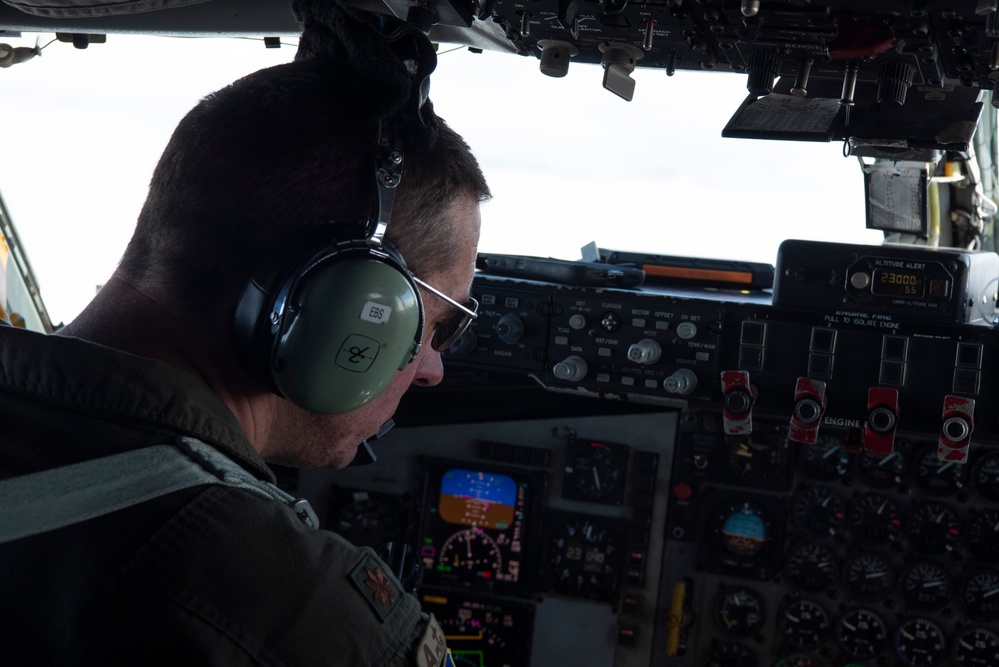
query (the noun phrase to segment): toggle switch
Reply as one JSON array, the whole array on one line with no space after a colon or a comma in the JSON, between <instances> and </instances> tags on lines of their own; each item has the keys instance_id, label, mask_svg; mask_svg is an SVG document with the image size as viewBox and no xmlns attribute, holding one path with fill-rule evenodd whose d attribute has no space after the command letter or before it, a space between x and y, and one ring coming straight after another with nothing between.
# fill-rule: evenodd
<instances>
[{"instance_id":1,"label":"toggle switch","mask_svg":"<svg viewBox=\"0 0 999 667\"><path fill-rule=\"evenodd\" d=\"M973 416L976 400L947 394L944 399L941 434L938 443L938 458L943 461L953 461L959 463L967 463L971 436L974 427L974 420Z\"/></svg>"},{"instance_id":2,"label":"toggle switch","mask_svg":"<svg viewBox=\"0 0 999 667\"><path fill-rule=\"evenodd\" d=\"M894 437L899 414L898 401L898 391L894 389L871 387L868 394L868 418L865 428L863 446L864 451L872 456L882 457L892 453L894 445Z\"/></svg>"},{"instance_id":3,"label":"toggle switch","mask_svg":"<svg viewBox=\"0 0 999 667\"><path fill-rule=\"evenodd\" d=\"M723 396L723 431L728 434L748 434L752 432L752 408L756 399L755 391L751 387L748 371L732 370L721 372L721 381Z\"/></svg>"},{"instance_id":4,"label":"toggle switch","mask_svg":"<svg viewBox=\"0 0 999 667\"><path fill-rule=\"evenodd\" d=\"M602 42L598 47L602 55L601 64L604 70L603 87L627 101L632 101L636 83L630 76L634 70L637 62L645 55L642 50L628 44L620 43Z\"/></svg>"},{"instance_id":5,"label":"toggle switch","mask_svg":"<svg viewBox=\"0 0 999 667\"><path fill-rule=\"evenodd\" d=\"M805 58L801 60L796 78L790 92L794 97L807 97L807 88L811 69L814 62L812 58Z\"/></svg>"},{"instance_id":6,"label":"toggle switch","mask_svg":"<svg viewBox=\"0 0 999 667\"><path fill-rule=\"evenodd\" d=\"M817 440L821 419L825 411L825 399L826 383L821 381L807 378L798 378L796 385L794 397L794 405L788 432L788 440L804 444L814 444Z\"/></svg>"}]
</instances>

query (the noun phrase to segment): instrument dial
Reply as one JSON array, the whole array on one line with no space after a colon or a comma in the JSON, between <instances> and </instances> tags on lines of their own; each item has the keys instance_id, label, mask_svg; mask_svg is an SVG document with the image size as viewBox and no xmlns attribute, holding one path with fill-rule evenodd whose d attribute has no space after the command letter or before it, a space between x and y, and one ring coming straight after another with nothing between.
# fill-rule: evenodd
<instances>
[{"instance_id":1,"label":"instrument dial","mask_svg":"<svg viewBox=\"0 0 999 667\"><path fill-rule=\"evenodd\" d=\"M999 450L994 450L984 454L974 465L972 477L975 487L984 498L999 503Z\"/></svg>"},{"instance_id":2,"label":"instrument dial","mask_svg":"<svg viewBox=\"0 0 999 667\"><path fill-rule=\"evenodd\" d=\"M879 493L868 493L856 499L850 506L847 513L847 522L852 532L860 541L877 544L895 540L900 532L902 521L900 508L891 498Z\"/></svg>"},{"instance_id":3,"label":"instrument dial","mask_svg":"<svg viewBox=\"0 0 999 667\"><path fill-rule=\"evenodd\" d=\"M609 599L616 595L619 584L619 575L622 565L622 546L624 534L624 523L611 520L601 520L583 515L568 515L554 532L549 542L549 566L555 590L564 594L603 600Z\"/></svg>"},{"instance_id":4,"label":"instrument dial","mask_svg":"<svg viewBox=\"0 0 999 667\"><path fill-rule=\"evenodd\" d=\"M867 660L873 658L882 652L887 644L887 631L884 621L875 611L865 608L853 608L844 615L837 625L836 632L836 639L844 653L851 658L859 660Z\"/></svg>"},{"instance_id":5,"label":"instrument dial","mask_svg":"<svg viewBox=\"0 0 999 667\"><path fill-rule=\"evenodd\" d=\"M735 496L712 507L707 515L707 534L701 549L702 560L710 567L762 579L772 578L780 566L784 519L778 523L774 514L781 509L763 499L745 496Z\"/></svg>"},{"instance_id":6,"label":"instrument dial","mask_svg":"<svg viewBox=\"0 0 999 667\"><path fill-rule=\"evenodd\" d=\"M448 571L465 570L489 577L502 570L502 555L499 547L494 539L480 528L473 527L453 534L442 543L438 558L439 564Z\"/></svg>"},{"instance_id":7,"label":"instrument dial","mask_svg":"<svg viewBox=\"0 0 999 667\"><path fill-rule=\"evenodd\" d=\"M791 581L796 587L809 592L815 592L827 589L834 583L838 573L837 562L835 555L829 547L817 542L806 541L797 543L789 551L787 555L785 569Z\"/></svg>"},{"instance_id":8,"label":"instrument dial","mask_svg":"<svg viewBox=\"0 0 999 667\"><path fill-rule=\"evenodd\" d=\"M896 580L895 568L882 554L862 552L849 557L844 565L844 584L851 594L860 599L867 600L879 600L884 598L893 590Z\"/></svg>"},{"instance_id":9,"label":"instrument dial","mask_svg":"<svg viewBox=\"0 0 999 667\"><path fill-rule=\"evenodd\" d=\"M902 482L905 472L906 458L902 451L897 448L886 456L880 457L865 454L861 456L861 468L863 476L868 483L879 486L893 486Z\"/></svg>"},{"instance_id":10,"label":"instrument dial","mask_svg":"<svg viewBox=\"0 0 999 667\"><path fill-rule=\"evenodd\" d=\"M979 568L974 570L964 579L959 588L959 598L963 606L969 615L978 618L999 618L999 571L986 568Z\"/></svg>"},{"instance_id":11,"label":"instrument dial","mask_svg":"<svg viewBox=\"0 0 999 667\"><path fill-rule=\"evenodd\" d=\"M806 598L800 598L789 603L785 608L781 617L781 629L783 638L786 644L794 650L801 651L810 651L816 649L824 643L829 635L830 625L830 618L824 607L816 601Z\"/></svg>"},{"instance_id":12,"label":"instrument dial","mask_svg":"<svg viewBox=\"0 0 999 667\"><path fill-rule=\"evenodd\" d=\"M766 436L753 435L735 438L730 441L728 459L729 467L737 481L750 484L771 485L780 480L786 468L788 453L787 440L781 436L774 434Z\"/></svg>"},{"instance_id":13,"label":"instrument dial","mask_svg":"<svg viewBox=\"0 0 999 667\"><path fill-rule=\"evenodd\" d=\"M953 654L956 667L994 667L996 656L999 655L999 633L991 629L980 627L971 627L963 630L958 633L955 639Z\"/></svg>"},{"instance_id":14,"label":"instrument dial","mask_svg":"<svg viewBox=\"0 0 999 667\"><path fill-rule=\"evenodd\" d=\"M910 512L905 523L907 537L913 548L924 554L939 555L949 552L955 547L959 539L961 530L961 524L956 512L944 503L936 501L925 501L915 506Z\"/></svg>"},{"instance_id":15,"label":"instrument dial","mask_svg":"<svg viewBox=\"0 0 999 667\"><path fill-rule=\"evenodd\" d=\"M967 527L967 542L972 551L981 558L990 560L999 557L999 509L988 509L981 512L970 521Z\"/></svg>"},{"instance_id":16,"label":"instrument dial","mask_svg":"<svg viewBox=\"0 0 999 667\"><path fill-rule=\"evenodd\" d=\"M805 474L813 478L821 480L837 480L845 476L848 470L850 460L843 441L839 437L820 436L815 443L808 444L801 446L800 465Z\"/></svg>"},{"instance_id":17,"label":"instrument dial","mask_svg":"<svg viewBox=\"0 0 999 667\"><path fill-rule=\"evenodd\" d=\"M924 449L917 457L914 465L916 481L921 490L931 495L952 495L963 488L967 472L965 464L952 461L940 461L936 446Z\"/></svg>"},{"instance_id":18,"label":"instrument dial","mask_svg":"<svg viewBox=\"0 0 999 667\"><path fill-rule=\"evenodd\" d=\"M813 484L802 484L792 499L792 516L797 526L804 534L814 537L825 537L835 535L843 524L845 513L845 505L841 498L837 495L828 486Z\"/></svg>"},{"instance_id":19,"label":"instrument dial","mask_svg":"<svg viewBox=\"0 0 999 667\"><path fill-rule=\"evenodd\" d=\"M913 563L904 573L901 584L903 597L908 606L914 609L928 610L939 609L950 602L953 590L953 586L950 575L942 566L935 562L926 560Z\"/></svg>"},{"instance_id":20,"label":"instrument dial","mask_svg":"<svg viewBox=\"0 0 999 667\"><path fill-rule=\"evenodd\" d=\"M934 667L943 663L947 653L946 639L942 630L936 623L924 618L912 618L902 623L895 635L895 653L906 667Z\"/></svg>"},{"instance_id":21,"label":"instrument dial","mask_svg":"<svg viewBox=\"0 0 999 667\"><path fill-rule=\"evenodd\" d=\"M563 497L607 504L620 504L623 499L627 469L629 448L625 445L615 444L585 440L572 440L569 445L564 473Z\"/></svg>"},{"instance_id":22,"label":"instrument dial","mask_svg":"<svg viewBox=\"0 0 999 667\"><path fill-rule=\"evenodd\" d=\"M716 597L714 612L715 619L721 629L730 634L737 637L749 637L761 629L765 620L765 608L762 596L752 589L744 586L723 586Z\"/></svg>"}]
</instances>

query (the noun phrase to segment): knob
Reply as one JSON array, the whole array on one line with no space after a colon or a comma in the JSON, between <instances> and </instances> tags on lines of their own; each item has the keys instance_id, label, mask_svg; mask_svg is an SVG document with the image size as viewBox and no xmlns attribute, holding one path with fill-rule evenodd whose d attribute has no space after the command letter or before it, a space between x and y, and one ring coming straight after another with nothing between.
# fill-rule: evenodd
<instances>
[{"instance_id":1,"label":"knob","mask_svg":"<svg viewBox=\"0 0 999 667\"><path fill-rule=\"evenodd\" d=\"M557 78L566 77L572 56L578 55L578 48L570 43L558 40L543 39L538 41L538 45L543 49L540 59L540 71L547 76Z\"/></svg>"},{"instance_id":2,"label":"knob","mask_svg":"<svg viewBox=\"0 0 999 667\"><path fill-rule=\"evenodd\" d=\"M576 355L572 355L562 361L555 364L553 368L553 373L557 379L565 381L577 381L582 379L586 376L587 370L587 365L584 359Z\"/></svg>"},{"instance_id":3,"label":"knob","mask_svg":"<svg viewBox=\"0 0 999 667\"><path fill-rule=\"evenodd\" d=\"M579 314L575 314L570 317L568 321L569 325L572 329L579 330L585 328L587 323L585 316Z\"/></svg>"},{"instance_id":4,"label":"knob","mask_svg":"<svg viewBox=\"0 0 999 667\"><path fill-rule=\"evenodd\" d=\"M905 63L897 61L884 61L878 66L877 101L894 106L901 106L905 102L907 91L912 84L915 68Z\"/></svg>"},{"instance_id":5,"label":"knob","mask_svg":"<svg viewBox=\"0 0 999 667\"><path fill-rule=\"evenodd\" d=\"M697 377L689 368L681 368L663 380L663 387L666 392L673 394L687 395L692 393L696 389L697 383Z\"/></svg>"},{"instance_id":6,"label":"knob","mask_svg":"<svg viewBox=\"0 0 999 667\"><path fill-rule=\"evenodd\" d=\"M780 61L776 53L757 51L751 55L747 64L748 77L747 88L750 93L757 96L764 96L770 94L773 89L774 80L779 73Z\"/></svg>"},{"instance_id":7,"label":"knob","mask_svg":"<svg viewBox=\"0 0 999 667\"><path fill-rule=\"evenodd\" d=\"M649 365L658 361L661 355L661 349L659 344L655 340L647 338L633 344L628 348L627 357L630 361L645 365Z\"/></svg>"},{"instance_id":8,"label":"knob","mask_svg":"<svg viewBox=\"0 0 999 667\"><path fill-rule=\"evenodd\" d=\"M495 327L496 334L502 342L508 344L513 344L517 342L522 338L524 331L524 326L522 320L517 316L513 314L506 314L500 318Z\"/></svg>"},{"instance_id":9,"label":"knob","mask_svg":"<svg viewBox=\"0 0 999 667\"><path fill-rule=\"evenodd\" d=\"M407 12L406 21L420 29L425 34L429 34L433 25L437 23L437 18L435 10L423 4L410 5Z\"/></svg>"},{"instance_id":10,"label":"knob","mask_svg":"<svg viewBox=\"0 0 999 667\"><path fill-rule=\"evenodd\" d=\"M676 333L679 338L687 340L695 337L697 333L697 327L694 323L687 321L679 323L676 328Z\"/></svg>"},{"instance_id":11,"label":"knob","mask_svg":"<svg viewBox=\"0 0 999 667\"><path fill-rule=\"evenodd\" d=\"M604 69L603 87L627 101L632 101L635 88L635 82L630 76L636 67L636 62L644 56L644 52L637 48L628 44L604 42L597 46L602 54L601 64Z\"/></svg>"}]
</instances>

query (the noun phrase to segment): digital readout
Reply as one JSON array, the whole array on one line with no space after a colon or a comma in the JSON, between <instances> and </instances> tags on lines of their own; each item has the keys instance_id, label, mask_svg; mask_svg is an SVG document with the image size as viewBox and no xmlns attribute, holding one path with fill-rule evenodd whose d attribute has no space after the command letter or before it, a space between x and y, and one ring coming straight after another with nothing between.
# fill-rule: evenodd
<instances>
[{"instance_id":1,"label":"digital readout","mask_svg":"<svg viewBox=\"0 0 999 667\"><path fill-rule=\"evenodd\" d=\"M872 294L883 296L910 297L920 298L924 296L925 288L925 278L924 274L897 270L875 269L873 275Z\"/></svg>"}]
</instances>

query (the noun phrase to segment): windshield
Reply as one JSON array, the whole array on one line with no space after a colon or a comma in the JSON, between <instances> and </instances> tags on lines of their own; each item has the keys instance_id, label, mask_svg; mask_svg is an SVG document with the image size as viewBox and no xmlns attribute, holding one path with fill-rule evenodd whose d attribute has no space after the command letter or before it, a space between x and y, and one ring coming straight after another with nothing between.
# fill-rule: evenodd
<instances>
[{"instance_id":1,"label":"windshield","mask_svg":"<svg viewBox=\"0 0 999 667\"><path fill-rule=\"evenodd\" d=\"M865 229L863 178L856 159L843 158L840 144L723 139L720 132L747 94L743 75L637 70L635 100L626 102L602 88L600 67L576 63L562 80L541 75L537 59L442 46L431 90L436 109L470 144L488 177L495 198L483 207L482 251L579 259L581 247L594 240L601 248L774 263L779 242L788 238L880 243L883 233ZM23 35L16 45L45 45L42 56L0 72L5 101L0 189L31 261L53 323L71 321L112 272L128 240L154 165L177 122L202 96L251 71L292 59L296 40L284 39L281 49L265 49L262 40L177 38L117 35L83 50L53 40L53 34Z\"/></svg>"}]
</instances>

